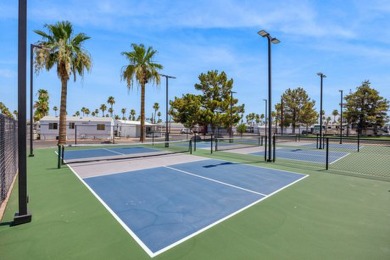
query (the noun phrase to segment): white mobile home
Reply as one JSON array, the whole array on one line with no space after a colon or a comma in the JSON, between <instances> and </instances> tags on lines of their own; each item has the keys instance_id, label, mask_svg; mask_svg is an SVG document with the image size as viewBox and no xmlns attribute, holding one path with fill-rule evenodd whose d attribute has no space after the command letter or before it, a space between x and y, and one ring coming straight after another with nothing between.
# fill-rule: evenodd
<instances>
[{"instance_id":1,"label":"white mobile home","mask_svg":"<svg viewBox=\"0 0 390 260\"><path fill-rule=\"evenodd\" d=\"M114 122L112 118L104 117L66 117L67 133L67 139L75 139L76 135L78 139L94 139L111 140L113 136ZM58 139L59 131L59 117L49 116L45 116L40 120L39 124L39 128L38 132L41 140L54 140Z\"/></svg>"},{"instance_id":2,"label":"white mobile home","mask_svg":"<svg viewBox=\"0 0 390 260\"><path fill-rule=\"evenodd\" d=\"M134 138L139 137L140 137L140 129L141 129L140 125L140 121L120 120L115 120L114 132L116 137ZM145 132L146 136L150 135L152 133L156 133L160 130L158 130L158 125L152 124L148 122L145 122Z\"/></svg>"}]
</instances>

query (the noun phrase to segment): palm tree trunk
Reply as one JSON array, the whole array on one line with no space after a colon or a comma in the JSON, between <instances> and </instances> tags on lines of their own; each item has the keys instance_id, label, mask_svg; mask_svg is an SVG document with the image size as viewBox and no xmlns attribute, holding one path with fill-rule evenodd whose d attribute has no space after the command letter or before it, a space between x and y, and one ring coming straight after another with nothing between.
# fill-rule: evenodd
<instances>
[{"instance_id":1,"label":"palm tree trunk","mask_svg":"<svg viewBox=\"0 0 390 260\"><path fill-rule=\"evenodd\" d=\"M66 119L67 91L67 80L65 79L61 79L61 98L60 111L59 130L59 136L58 145L62 145L66 144Z\"/></svg>"},{"instance_id":2,"label":"palm tree trunk","mask_svg":"<svg viewBox=\"0 0 390 260\"><path fill-rule=\"evenodd\" d=\"M145 105L145 84L146 83L142 82L141 87L141 121L140 128L141 126L140 133L140 142L144 142L145 140Z\"/></svg>"}]
</instances>

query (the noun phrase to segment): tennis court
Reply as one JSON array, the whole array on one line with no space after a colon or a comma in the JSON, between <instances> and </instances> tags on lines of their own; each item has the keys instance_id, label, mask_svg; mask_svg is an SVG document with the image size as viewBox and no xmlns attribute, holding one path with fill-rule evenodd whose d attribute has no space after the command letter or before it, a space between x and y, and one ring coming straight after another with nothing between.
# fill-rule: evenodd
<instances>
[{"instance_id":1,"label":"tennis court","mask_svg":"<svg viewBox=\"0 0 390 260\"><path fill-rule=\"evenodd\" d=\"M70 167L73 171L148 254L153 257L175 246L225 220L297 182L303 179L308 175L218 160L183 154L175 154L149 158L114 161L79 163L74 164Z\"/></svg>"}]
</instances>

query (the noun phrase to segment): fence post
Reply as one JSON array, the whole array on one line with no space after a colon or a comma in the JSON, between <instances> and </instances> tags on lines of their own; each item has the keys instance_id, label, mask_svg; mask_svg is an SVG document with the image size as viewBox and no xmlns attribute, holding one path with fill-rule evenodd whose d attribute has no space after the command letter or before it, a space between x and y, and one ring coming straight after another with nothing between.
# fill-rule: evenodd
<instances>
[{"instance_id":1,"label":"fence post","mask_svg":"<svg viewBox=\"0 0 390 260\"><path fill-rule=\"evenodd\" d=\"M197 137L196 139L197 135L198 134L194 133L194 144L193 148L194 146L194 151L196 151L196 147L197 139L196 141Z\"/></svg>"},{"instance_id":2,"label":"fence post","mask_svg":"<svg viewBox=\"0 0 390 260\"><path fill-rule=\"evenodd\" d=\"M360 135L358 132L357 141L357 152L361 151L360 150Z\"/></svg>"},{"instance_id":3,"label":"fence post","mask_svg":"<svg viewBox=\"0 0 390 260\"><path fill-rule=\"evenodd\" d=\"M326 138L326 170L328 170L329 160L329 138Z\"/></svg>"},{"instance_id":4,"label":"fence post","mask_svg":"<svg viewBox=\"0 0 390 260\"><path fill-rule=\"evenodd\" d=\"M191 155L192 153L192 141L190 138L189 145L189 149Z\"/></svg>"},{"instance_id":5,"label":"fence post","mask_svg":"<svg viewBox=\"0 0 390 260\"><path fill-rule=\"evenodd\" d=\"M275 145L276 147L276 136L274 133L273 138L273 162L275 162L275 158L276 150Z\"/></svg>"},{"instance_id":6,"label":"fence post","mask_svg":"<svg viewBox=\"0 0 390 260\"><path fill-rule=\"evenodd\" d=\"M75 124L74 128L75 126L75 143L77 146L77 125Z\"/></svg>"},{"instance_id":7,"label":"fence post","mask_svg":"<svg viewBox=\"0 0 390 260\"><path fill-rule=\"evenodd\" d=\"M62 149L61 151L61 145L58 145L58 157L57 168L60 169L61 167L61 153Z\"/></svg>"},{"instance_id":8,"label":"fence post","mask_svg":"<svg viewBox=\"0 0 390 260\"><path fill-rule=\"evenodd\" d=\"M265 136L264 140L265 138L264 152L264 160L267 161L267 136Z\"/></svg>"},{"instance_id":9,"label":"fence post","mask_svg":"<svg viewBox=\"0 0 390 260\"><path fill-rule=\"evenodd\" d=\"M319 139L318 141L319 135L318 133L316 136L316 149L318 149L319 148L318 143Z\"/></svg>"},{"instance_id":10,"label":"fence post","mask_svg":"<svg viewBox=\"0 0 390 260\"><path fill-rule=\"evenodd\" d=\"M211 134L211 155L213 152L213 134Z\"/></svg>"},{"instance_id":11,"label":"fence post","mask_svg":"<svg viewBox=\"0 0 390 260\"><path fill-rule=\"evenodd\" d=\"M7 140L5 139L7 138L5 134L5 118L0 113L0 186L0 202L2 202L6 197L7 192L6 183L6 166L5 162L6 146L5 144ZM12 162L15 163L17 162Z\"/></svg>"}]
</instances>

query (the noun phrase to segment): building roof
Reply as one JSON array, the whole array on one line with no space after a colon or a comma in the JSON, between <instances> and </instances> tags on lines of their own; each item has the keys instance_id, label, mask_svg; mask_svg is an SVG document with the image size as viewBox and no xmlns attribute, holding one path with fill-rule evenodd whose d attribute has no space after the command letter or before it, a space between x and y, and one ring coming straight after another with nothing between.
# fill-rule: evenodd
<instances>
[{"instance_id":1,"label":"building roof","mask_svg":"<svg viewBox=\"0 0 390 260\"><path fill-rule=\"evenodd\" d=\"M118 124L119 123L123 125L140 125L141 122L140 121L124 120L115 120L115 124ZM158 124L153 124L145 121L145 125L149 126L156 125Z\"/></svg>"},{"instance_id":2,"label":"building roof","mask_svg":"<svg viewBox=\"0 0 390 260\"><path fill-rule=\"evenodd\" d=\"M93 122L97 123L99 122L112 123L114 122L112 118L108 117L79 117L67 116L66 119L67 122ZM42 122L51 121L59 121L59 117L51 116L46 116L40 119L41 124Z\"/></svg>"}]
</instances>

